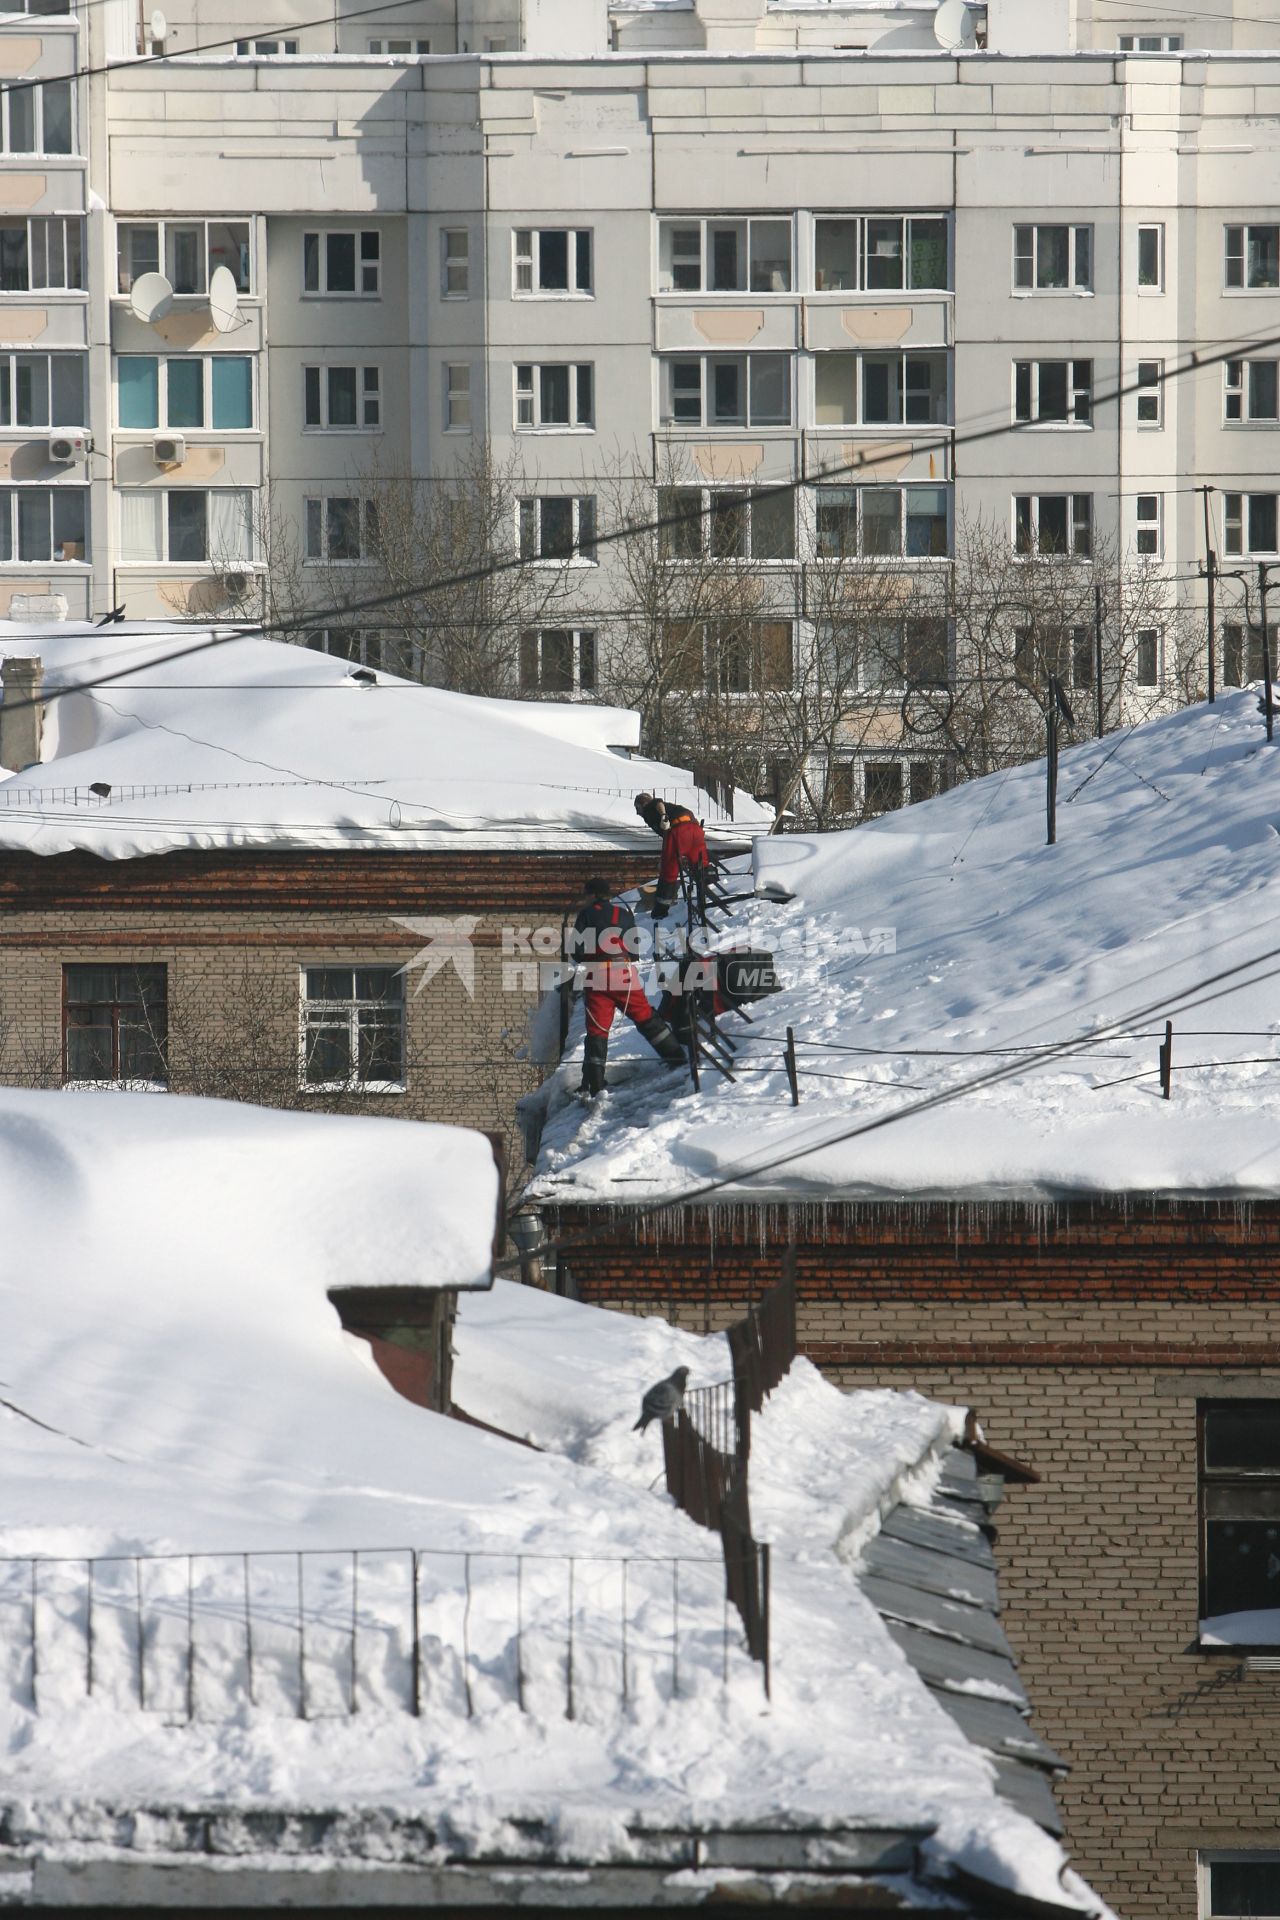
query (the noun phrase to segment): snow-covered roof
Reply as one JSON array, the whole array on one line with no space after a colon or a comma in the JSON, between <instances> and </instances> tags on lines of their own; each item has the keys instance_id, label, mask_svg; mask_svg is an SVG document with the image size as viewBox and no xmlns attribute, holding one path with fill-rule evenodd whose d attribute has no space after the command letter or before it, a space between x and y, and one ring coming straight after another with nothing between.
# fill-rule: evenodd
<instances>
[{"instance_id":1,"label":"snow-covered roof","mask_svg":"<svg viewBox=\"0 0 1280 1920\"><path fill-rule=\"evenodd\" d=\"M727 1625L719 1544L652 1487L662 1459L660 1431L632 1432L641 1391L680 1357L700 1384L725 1377L726 1341L563 1305L506 1285L487 1312L465 1293L457 1372L464 1405L536 1429L540 1452L414 1406L395 1394L325 1300L326 1286L416 1250L429 1260L450 1219L440 1181L409 1207L428 1129L397 1122L324 1120L145 1095L1 1094L0 1436L5 1493L0 1529L0 1870L20 1901L46 1870L159 1866L227 1889L242 1854L253 1872L344 1867L374 1889L376 1871L416 1875L421 1901L453 1905L447 1869L488 1861L497 1901L513 1897L511 1871L554 1876L585 1867L656 1868L657 1898L693 1905L736 1875L688 1854L664 1869L679 1836L712 1832L752 1833L817 1835L806 1857L829 1870L846 1847L897 1852L897 1885L922 1861L934 1887L956 1868L1079 1911L1097 1909L1051 1838L994 1792L991 1764L937 1706L844 1566L890 1502L930 1489L958 1415L910 1394L841 1395L802 1362L753 1429L756 1530L773 1539L773 1698ZM162 1270L144 1249L167 1232L175 1255ZM493 1195L469 1167L478 1218Z\"/></svg>"},{"instance_id":2,"label":"snow-covered roof","mask_svg":"<svg viewBox=\"0 0 1280 1920\"><path fill-rule=\"evenodd\" d=\"M433 849L651 848L652 836L633 814L632 797L641 787L694 804L711 829L735 830L684 770L638 757L639 717L630 711L581 703L485 700L353 668L341 659L245 633L151 624L26 626L0 621L0 657L40 655L47 702L41 763L0 780L0 847L48 854L78 849L117 859L184 848ZM769 817L744 794L735 807L738 837ZM103 676L112 678L84 692L62 692Z\"/></svg>"},{"instance_id":3,"label":"snow-covered roof","mask_svg":"<svg viewBox=\"0 0 1280 1920\"><path fill-rule=\"evenodd\" d=\"M708 1072L702 1093L674 1092L629 1036L617 1048L616 1087L588 1113L569 1096L575 1062L550 1084L535 1194L544 1200L632 1205L680 1196L1025 1199L1122 1192L1239 1197L1280 1195L1280 1135L1267 1118L1280 1049L1275 973L1280 960L1280 744L1267 745L1254 688L1064 752L1058 790L1057 845L1046 847L1044 762L991 776L847 833L756 841L757 881L795 899L740 909L719 943L774 948L784 991L754 1008L751 1029L728 1018L748 1069L732 1087ZM787 1027L796 1033L800 1103L792 1107L781 1052ZM1159 1051L1167 1018L1174 1024L1172 1099L1161 1098Z\"/></svg>"}]
</instances>

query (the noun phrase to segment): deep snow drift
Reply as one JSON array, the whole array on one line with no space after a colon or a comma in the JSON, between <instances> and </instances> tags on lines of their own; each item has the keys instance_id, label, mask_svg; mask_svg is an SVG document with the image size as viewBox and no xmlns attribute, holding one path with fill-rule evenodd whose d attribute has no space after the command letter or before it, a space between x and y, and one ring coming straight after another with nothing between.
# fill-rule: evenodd
<instances>
[{"instance_id":1,"label":"deep snow drift","mask_svg":"<svg viewBox=\"0 0 1280 1920\"><path fill-rule=\"evenodd\" d=\"M753 1009L752 1029L728 1019L747 1070L733 1088L708 1075L700 1096L639 1065L644 1046L628 1034L615 1045L617 1089L588 1113L565 1096L577 1077L571 1063L540 1097L548 1113L534 1193L546 1200L628 1203L707 1194L996 1198L1127 1190L1244 1196L1280 1193L1280 1126L1268 1094L1280 1057L1275 975L1280 964L1280 743L1267 746L1255 692L1247 690L1072 750L1061 758L1057 846L1045 846L1043 762L987 778L847 833L755 841L757 879L795 895L791 903L740 908L719 943L773 947L786 991ZM801 1103L792 1109L781 1057L786 1026L797 1034ZM1161 1099L1157 1059L1167 1017L1174 1025L1172 1100ZM940 1092L960 1097L918 1113Z\"/></svg>"},{"instance_id":2,"label":"deep snow drift","mask_svg":"<svg viewBox=\"0 0 1280 1920\"><path fill-rule=\"evenodd\" d=\"M441 691L379 672L372 686L353 678L348 662L300 647L222 631L142 625L33 627L0 621L0 656L39 654L48 703L41 763L0 781L0 846L49 854L77 847L117 859L182 847L439 848L466 836L468 846L648 846L653 837L633 813L633 795L644 787L696 806L711 830L736 831L684 770L626 755L638 745L638 718L633 712L585 704L486 700ZM767 823L768 814L745 795L736 797L737 838ZM66 691L102 676L112 678L86 692ZM106 799L89 792L92 782L111 786Z\"/></svg>"},{"instance_id":3,"label":"deep snow drift","mask_svg":"<svg viewBox=\"0 0 1280 1920\"><path fill-rule=\"evenodd\" d=\"M446 1280L475 1274L491 1233L495 1175L483 1139L403 1122L302 1116L137 1094L1 1094L0 1436L6 1471L0 1542L0 1740L7 1797L40 1847L111 1845L115 1808L199 1806L405 1810L439 1823L457 1854L520 1852L519 1818L547 1823L572 1859L625 1857L628 1824L937 1820L935 1855L1059 1899L1060 1849L994 1796L988 1764L931 1701L837 1557L953 1430L954 1414L909 1395L842 1396L801 1365L758 1426L757 1524L775 1532L773 1705L726 1620L717 1544L654 1490L661 1438L630 1433L642 1387L682 1354L700 1381L724 1376L725 1345L511 1289L465 1295L459 1375L479 1417L518 1414L548 1451L536 1452L400 1401L338 1324L325 1289L338 1282ZM409 1548L419 1550L424 1713L407 1710ZM573 1618L576 1718L565 1718L565 1626ZM628 1629L625 1701L618 1680L621 1619ZM120 1555L166 1553L137 1576ZM566 1554L578 1555L576 1598L566 1600Z\"/></svg>"}]
</instances>

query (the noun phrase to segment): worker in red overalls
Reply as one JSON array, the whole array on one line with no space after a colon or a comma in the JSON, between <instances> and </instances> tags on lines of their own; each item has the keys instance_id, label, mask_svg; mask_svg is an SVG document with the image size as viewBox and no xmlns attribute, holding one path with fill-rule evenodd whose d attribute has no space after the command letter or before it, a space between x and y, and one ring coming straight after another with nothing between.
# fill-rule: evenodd
<instances>
[{"instance_id":1,"label":"worker in red overalls","mask_svg":"<svg viewBox=\"0 0 1280 1920\"><path fill-rule=\"evenodd\" d=\"M593 1097L604 1089L609 1033L616 1010L626 1015L669 1068L685 1065L685 1053L666 1020L659 1016L646 998L634 960L640 944L635 919L630 910L612 899L609 882L593 876L586 881L585 897L568 942L570 959L585 966L586 1037L581 1091Z\"/></svg>"},{"instance_id":2,"label":"worker in red overalls","mask_svg":"<svg viewBox=\"0 0 1280 1920\"><path fill-rule=\"evenodd\" d=\"M663 840L659 879L651 911L655 920L666 917L679 894L682 861L690 868L696 891L698 915L705 920L706 892L709 867L709 858L703 827L689 809L675 802L666 803L643 791L635 797L635 810Z\"/></svg>"}]
</instances>

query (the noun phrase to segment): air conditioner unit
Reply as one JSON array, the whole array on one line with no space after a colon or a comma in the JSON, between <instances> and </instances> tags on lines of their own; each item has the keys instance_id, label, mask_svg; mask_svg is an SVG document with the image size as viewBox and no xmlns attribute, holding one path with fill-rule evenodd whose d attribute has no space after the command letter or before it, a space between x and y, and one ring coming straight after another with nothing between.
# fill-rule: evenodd
<instances>
[{"instance_id":1,"label":"air conditioner unit","mask_svg":"<svg viewBox=\"0 0 1280 1920\"><path fill-rule=\"evenodd\" d=\"M153 458L156 465L161 467L181 464L186 458L186 444L184 436L179 433L155 437L152 444Z\"/></svg>"},{"instance_id":2,"label":"air conditioner unit","mask_svg":"<svg viewBox=\"0 0 1280 1920\"><path fill-rule=\"evenodd\" d=\"M70 465L80 461L93 451L93 437L86 429L71 429L50 436L47 445L48 458L51 464Z\"/></svg>"},{"instance_id":3,"label":"air conditioner unit","mask_svg":"<svg viewBox=\"0 0 1280 1920\"><path fill-rule=\"evenodd\" d=\"M220 581L221 588L229 600L239 600L245 597L250 588L252 577L248 572L230 572L221 576Z\"/></svg>"}]
</instances>

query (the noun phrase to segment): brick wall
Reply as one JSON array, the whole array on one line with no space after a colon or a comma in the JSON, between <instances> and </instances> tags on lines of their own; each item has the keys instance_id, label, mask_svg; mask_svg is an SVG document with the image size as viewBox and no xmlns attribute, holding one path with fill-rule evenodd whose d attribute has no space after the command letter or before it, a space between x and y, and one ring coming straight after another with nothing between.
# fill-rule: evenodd
<instances>
[{"instance_id":1,"label":"brick wall","mask_svg":"<svg viewBox=\"0 0 1280 1920\"><path fill-rule=\"evenodd\" d=\"M1280 1205L1171 1204L1139 1199L1064 1207L767 1209L667 1218L566 1210L554 1224L581 1296L641 1313L659 1311L698 1329L724 1325L774 1279L788 1233L797 1234L798 1321L802 1346L840 1385L907 1387L978 1410L992 1444L1035 1465L1041 1484L1010 1491L1001 1510L998 1548L1006 1621L1041 1729L1074 1767L1058 1790L1074 1861L1125 1920L1196 1920L1196 1849L1215 1846L1280 1848L1276 1755L1280 1676L1244 1676L1235 1655L1198 1653L1196 1397L1225 1391L1280 1395Z\"/></svg>"},{"instance_id":2,"label":"brick wall","mask_svg":"<svg viewBox=\"0 0 1280 1920\"><path fill-rule=\"evenodd\" d=\"M555 925L602 855L586 852L569 855L206 855L183 853L115 863L80 855L0 855L0 1085L59 1085L62 1081L62 968L73 961L167 966L173 1090L469 1125L504 1134L516 1170L524 1159L515 1124L516 1100L538 1082L538 1071L516 1058L536 991L536 965L504 958L503 929ZM397 924L406 918L474 916L475 992L471 998L451 966L424 985L422 973L409 975L406 987L407 1087L394 1095L300 1094L298 1086L300 974L306 964L401 966L425 945L425 936ZM655 854L603 860L620 885L651 875L657 862Z\"/></svg>"}]
</instances>

